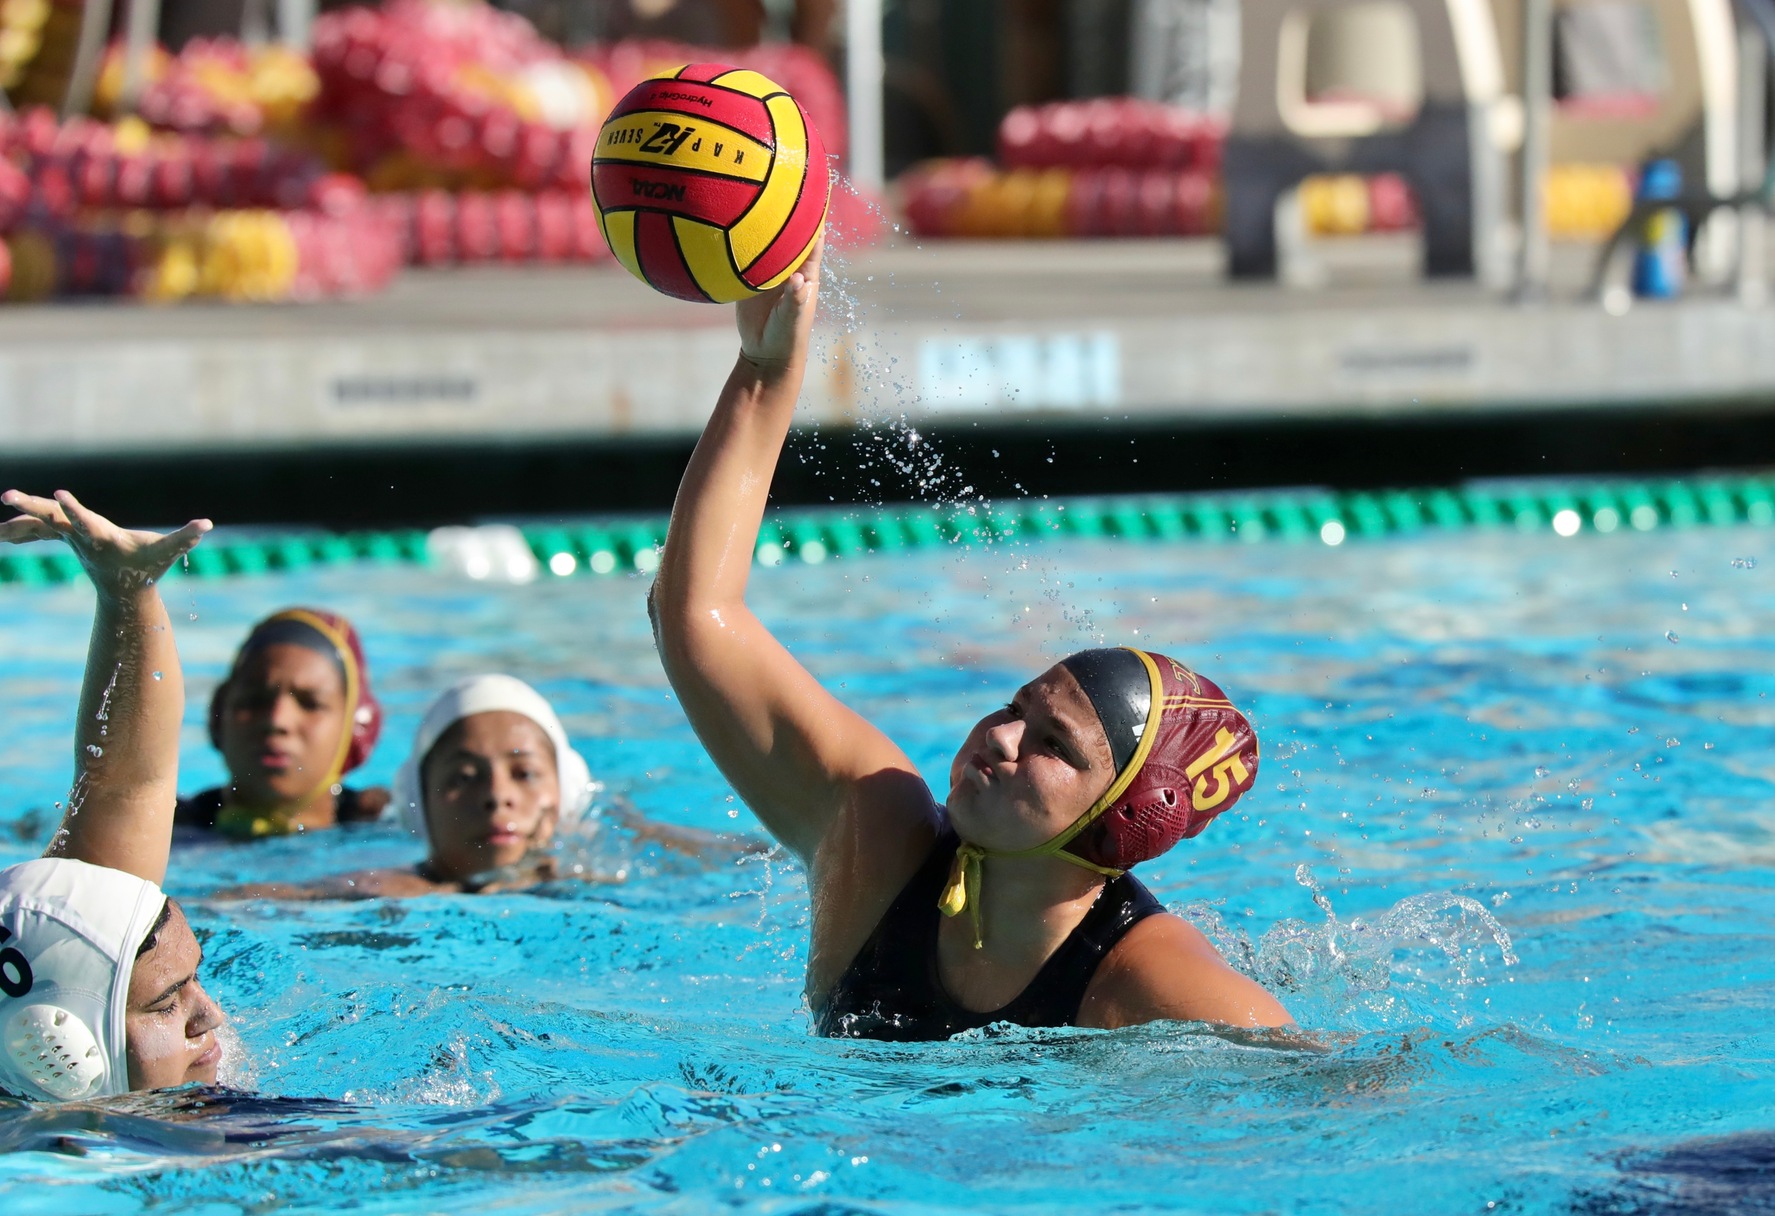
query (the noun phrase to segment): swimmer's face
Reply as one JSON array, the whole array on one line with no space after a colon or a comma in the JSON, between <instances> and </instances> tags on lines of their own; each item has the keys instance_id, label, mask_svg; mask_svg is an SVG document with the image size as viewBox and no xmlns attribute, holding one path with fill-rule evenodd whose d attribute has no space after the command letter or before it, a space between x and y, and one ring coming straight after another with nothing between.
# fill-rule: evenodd
<instances>
[{"instance_id":1,"label":"swimmer's face","mask_svg":"<svg viewBox=\"0 0 1775 1216\"><path fill-rule=\"evenodd\" d=\"M992 850L1013 851L1039 846L1070 826L1107 789L1114 776L1113 758L1098 716L1076 679L1064 666L1056 665L1017 691L1010 704L984 718L974 727L952 763L947 808L958 833L966 840Z\"/></svg>"},{"instance_id":2,"label":"swimmer's face","mask_svg":"<svg viewBox=\"0 0 1775 1216\"><path fill-rule=\"evenodd\" d=\"M559 815L560 787L553 745L544 730L531 719L512 711L490 711L465 717L444 733L426 757L422 773L426 816L432 844L431 865L440 875L459 881L515 862L552 839Z\"/></svg>"},{"instance_id":3,"label":"swimmer's face","mask_svg":"<svg viewBox=\"0 0 1775 1216\"><path fill-rule=\"evenodd\" d=\"M202 960L201 949L180 907L174 902L169 920L158 932L156 946L135 960L131 974L125 1018L129 1081L131 1090L155 1089L193 1083L214 1084L223 1051L217 1030L225 1019L219 1007L201 986L196 974Z\"/></svg>"},{"instance_id":4,"label":"swimmer's face","mask_svg":"<svg viewBox=\"0 0 1775 1216\"><path fill-rule=\"evenodd\" d=\"M253 650L231 678L223 697L220 730L221 746L236 800L251 807L270 808L302 803L338 777L333 771L348 724L344 680L337 664L327 655L305 646L277 642Z\"/></svg>"}]
</instances>

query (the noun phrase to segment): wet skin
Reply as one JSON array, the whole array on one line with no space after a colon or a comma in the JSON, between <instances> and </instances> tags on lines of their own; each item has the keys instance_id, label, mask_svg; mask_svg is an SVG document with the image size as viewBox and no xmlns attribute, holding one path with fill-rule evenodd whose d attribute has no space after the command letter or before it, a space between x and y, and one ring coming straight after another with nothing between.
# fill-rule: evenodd
<instances>
[{"instance_id":1,"label":"wet skin","mask_svg":"<svg viewBox=\"0 0 1775 1216\"><path fill-rule=\"evenodd\" d=\"M230 774L230 803L262 810L303 811L319 798L329 800L344 732L349 728L343 678L335 662L316 650L288 643L275 643L252 652L232 677L222 700L221 749Z\"/></svg>"},{"instance_id":2,"label":"wet skin","mask_svg":"<svg viewBox=\"0 0 1775 1216\"><path fill-rule=\"evenodd\" d=\"M1070 670L1057 664L1018 690L1010 704L977 722L952 762L946 807L952 823L963 838L990 850L1012 852L1039 846L1068 828L1107 790L1115 775L1113 758L1097 713Z\"/></svg>"},{"instance_id":3,"label":"wet skin","mask_svg":"<svg viewBox=\"0 0 1775 1216\"><path fill-rule=\"evenodd\" d=\"M492 711L468 716L452 726L428 753L421 773L425 808L432 849L428 865L436 877L460 882L514 864L552 839L559 818L560 788L553 746L546 733L533 720L512 711Z\"/></svg>"},{"instance_id":4,"label":"wet skin","mask_svg":"<svg viewBox=\"0 0 1775 1216\"><path fill-rule=\"evenodd\" d=\"M129 1083L132 1090L158 1089L192 1083L214 1084L223 1049L217 1030L226 1018L196 977L203 953L180 907L173 902L170 918L158 933L155 947L135 960L131 973L125 1022Z\"/></svg>"}]
</instances>

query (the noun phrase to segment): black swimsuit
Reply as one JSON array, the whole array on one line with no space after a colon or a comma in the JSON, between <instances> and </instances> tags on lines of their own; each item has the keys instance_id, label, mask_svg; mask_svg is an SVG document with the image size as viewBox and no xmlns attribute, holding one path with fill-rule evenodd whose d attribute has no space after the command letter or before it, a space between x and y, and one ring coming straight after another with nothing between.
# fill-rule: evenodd
<instances>
[{"instance_id":1,"label":"black swimsuit","mask_svg":"<svg viewBox=\"0 0 1775 1216\"><path fill-rule=\"evenodd\" d=\"M216 787L176 801L174 820L174 827L204 832L215 832L218 818L224 806L226 788ZM336 798L335 817L340 824L376 821L380 815L381 809L370 810L362 804L360 791L351 787L342 787Z\"/></svg>"},{"instance_id":2,"label":"black swimsuit","mask_svg":"<svg viewBox=\"0 0 1775 1216\"><path fill-rule=\"evenodd\" d=\"M1089 911L1018 996L998 1010L978 1012L963 1008L946 993L939 974L938 937L941 916L937 904L960 842L952 832L941 837L920 869L908 882L816 1014L817 1029L825 1036L893 1041L941 1040L962 1031L1002 1021L1036 1027L1075 1025L1087 989L1100 963L1135 923L1164 910L1155 897L1128 873L1107 882Z\"/></svg>"}]
</instances>

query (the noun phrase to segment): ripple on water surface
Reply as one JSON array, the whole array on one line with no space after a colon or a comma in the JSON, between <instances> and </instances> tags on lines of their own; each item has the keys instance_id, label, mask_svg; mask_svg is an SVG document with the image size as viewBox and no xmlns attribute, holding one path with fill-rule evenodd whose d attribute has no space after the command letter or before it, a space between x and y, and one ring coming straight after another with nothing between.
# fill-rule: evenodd
<instances>
[{"instance_id":1,"label":"ripple on water surface","mask_svg":"<svg viewBox=\"0 0 1775 1216\"><path fill-rule=\"evenodd\" d=\"M1766 1207L1775 958L1769 748L1775 612L1758 533L1710 530L1601 537L1460 536L1336 547L1018 545L757 571L757 608L830 686L889 730L927 774L940 777L962 732L1036 670L1080 645L1136 640L1195 662L1250 708L1265 743L1259 786L1204 836L1145 868L1147 881L1320 1035L1314 1047L1165 1025L1112 1033L987 1030L928 1047L813 1040L799 1002L807 907L800 868L777 855L724 858L705 870L605 827L565 846L611 882L563 882L526 893L399 903L229 904L208 897L231 883L412 861L413 846L391 827L179 853L172 882L206 944L208 985L235 1017L234 1092L141 1095L99 1108L0 1111L0 1187L6 1212L364 1210L894 1212L1253 1211L1706 1212ZM326 603L359 621L391 723L366 776L386 781L430 694L465 672L508 669L545 689L609 789L652 817L705 829L756 830L685 729L653 658L637 579L561 579L519 588L468 585L420 570L337 571L168 587L191 682L185 787L220 778L197 713L249 622L287 602ZM88 592L9 589L12 628L0 634L0 707L15 726L0 741L14 799L0 813L4 863L40 849L66 784Z\"/></svg>"}]
</instances>

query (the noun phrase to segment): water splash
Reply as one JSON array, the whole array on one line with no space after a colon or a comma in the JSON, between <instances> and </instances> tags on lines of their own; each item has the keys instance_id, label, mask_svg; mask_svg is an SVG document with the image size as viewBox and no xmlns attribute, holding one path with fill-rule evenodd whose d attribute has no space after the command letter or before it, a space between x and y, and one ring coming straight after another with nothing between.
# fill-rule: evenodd
<instances>
[{"instance_id":1,"label":"water splash","mask_svg":"<svg viewBox=\"0 0 1775 1216\"><path fill-rule=\"evenodd\" d=\"M1203 931L1232 965L1276 993L1301 1025L1311 1028L1368 1031L1406 1025L1438 1024L1472 1025L1468 994L1493 982L1496 966L1511 967L1519 962L1508 930L1478 900L1447 891L1411 895L1371 920L1359 917L1344 923L1309 865L1301 864L1294 874L1324 917L1317 923L1294 919L1279 921L1254 943L1242 931L1227 925L1217 906L1200 902L1178 910Z\"/></svg>"},{"instance_id":2,"label":"water splash","mask_svg":"<svg viewBox=\"0 0 1775 1216\"><path fill-rule=\"evenodd\" d=\"M824 265L823 308L837 335L817 355L855 395L857 430L845 459L833 459L831 468L822 467L833 456L815 427L791 439L792 449L801 462L842 482L854 478L853 492L860 502L877 506L885 501L886 481L898 480L920 501L934 506L985 507L988 501L930 438L914 427L910 415L920 396L898 356L889 354L879 338L895 318L892 304L864 300L865 285L878 281L892 287L893 273L881 276L860 269L854 257L869 235L861 228L830 219ZM899 227L890 223L878 204L859 193L851 181L834 172L833 192L851 196L851 214L872 216L879 229L899 234Z\"/></svg>"}]
</instances>

